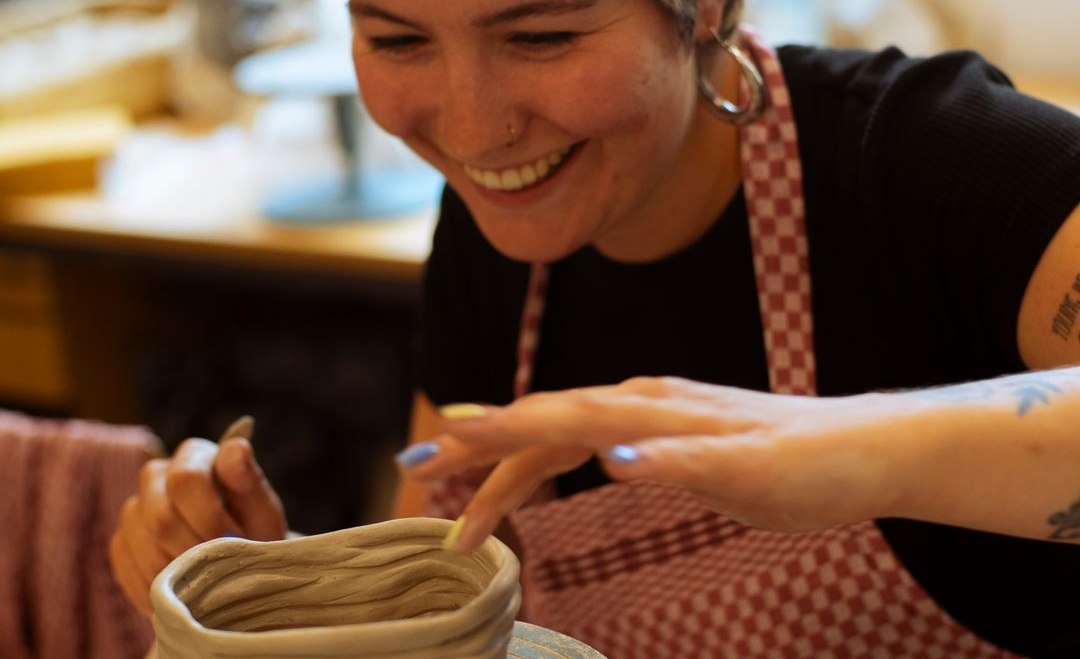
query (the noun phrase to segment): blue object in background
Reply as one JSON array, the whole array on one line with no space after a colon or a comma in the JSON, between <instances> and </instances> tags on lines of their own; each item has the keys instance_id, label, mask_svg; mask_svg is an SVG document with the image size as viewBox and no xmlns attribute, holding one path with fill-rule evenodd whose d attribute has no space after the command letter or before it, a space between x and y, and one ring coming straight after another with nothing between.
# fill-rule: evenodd
<instances>
[{"instance_id":1,"label":"blue object in background","mask_svg":"<svg viewBox=\"0 0 1080 659\"><path fill-rule=\"evenodd\" d=\"M443 179L437 172L416 168L349 172L345 177L302 184L275 193L267 200L264 211L269 219L300 224L311 224L360 219L386 219L394 216L422 210L433 205L437 202L443 186Z\"/></svg>"},{"instance_id":2,"label":"blue object in background","mask_svg":"<svg viewBox=\"0 0 1080 659\"><path fill-rule=\"evenodd\" d=\"M327 97L332 99L338 139L345 153L345 170L340 177L308 182L272 194L265 204L264 212L272 220L301 224L386 218L418 211L436 204L443 186L443 178L436 170L419 162L416 166L365 170L360 163L361 154L360 125L365 119L352 65L349 42L338 39L322 39L256 54L242 60L233 72L239 86L246 93L263 96L304 96Z\"/></svg>"}]
</instances>

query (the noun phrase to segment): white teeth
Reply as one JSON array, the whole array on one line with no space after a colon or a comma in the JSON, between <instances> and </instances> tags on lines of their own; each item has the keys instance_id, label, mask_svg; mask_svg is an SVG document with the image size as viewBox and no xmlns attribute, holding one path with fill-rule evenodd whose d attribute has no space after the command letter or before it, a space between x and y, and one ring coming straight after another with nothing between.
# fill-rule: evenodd
<instances>
[{"instance_id":1,"label":"white teeth","mask_svg":"<svg viewBox=\"0 0 1080 659\"><path fill-rule=\"evenodd\" d=\"M518 167L499 171L487 170L482 170L466 165L464 170L471 180L488 189L502 191L513 191L532 186L546 179L565 158L571 150L567 149L561 152L553 153L538 159L533 163Z\"/></svg>"},{"instance_id":2,"label":"white teeth","mask_svg":"<svg viewBox=\"0 0 1080 659\"><path fill-rule=\"evenodd\" d=\"M520 189L523 185L523 177L518 170L507 170L502 173L501 182L503 189L512 190Z\"/></svg>"}]
</instances>

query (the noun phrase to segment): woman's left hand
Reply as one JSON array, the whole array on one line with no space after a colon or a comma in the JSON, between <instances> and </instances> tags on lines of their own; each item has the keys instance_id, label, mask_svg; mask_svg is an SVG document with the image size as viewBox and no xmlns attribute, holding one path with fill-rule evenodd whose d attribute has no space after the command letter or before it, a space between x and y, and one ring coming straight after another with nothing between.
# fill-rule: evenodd
<instances>
[{"instance_id":1,"label":"woman's left hand","mask_svg":"<svg viewBox=\"0 0 1080 659\"><path fill-rule=\"evenodd\" d=\"M617 385L528 395L505 407L461 405L444 408L447 433L398 456L407 478L433 480L464 469L498 463L465 511L466 522L455 547L466 552L482 542L504 517L526 501L538 485L558 474L577 468L596 453L610 477L621 482L640 479L684 486L710 508L757 528L789 532L810 531L894 514L906 494L904 483L906 442L900 438L934 433L942 407L917 397L874 394L835 398L819 398L776 395L671 378L636 378Z\"/></svg>"}]
</instances>

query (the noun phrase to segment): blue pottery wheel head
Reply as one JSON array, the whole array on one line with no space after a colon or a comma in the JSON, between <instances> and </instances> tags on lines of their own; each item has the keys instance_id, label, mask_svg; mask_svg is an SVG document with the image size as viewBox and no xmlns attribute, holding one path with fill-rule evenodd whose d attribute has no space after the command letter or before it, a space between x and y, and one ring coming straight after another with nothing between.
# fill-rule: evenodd
<instances>
[{"instance_id":1,"label":"blue pottery wheel head","mask_svg":"<svg viewBox=\"0 0 1080 659\"><path fill-rule=\"evenodd\" d=\"M418 167L407 169L368 170L357 174L357 180L350 185L341 177L301 184L281 190L271 195L264 207L264 213L270 220L299 224L313 224L364 219L384 218L420 211L436 204L443 185L443 178L434 170Z\"/></svg>"},{"instance_id":2,"label":"blue pottery wheel head","mask_svg":"<svg viewBox=\"0 0 1080 659\"><path fill-rule=\"evenodd\" d=\"M603 654L575 639L557 632L523 622L517 621L514 627L513 635L508 652L508 659L605 659Z\"/></svg>"}]
</instances>

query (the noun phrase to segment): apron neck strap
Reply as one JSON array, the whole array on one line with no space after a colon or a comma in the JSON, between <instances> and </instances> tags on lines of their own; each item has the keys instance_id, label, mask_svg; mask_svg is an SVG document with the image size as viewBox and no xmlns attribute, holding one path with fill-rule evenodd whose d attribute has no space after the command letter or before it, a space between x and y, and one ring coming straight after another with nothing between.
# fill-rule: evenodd
<instances>
[{"instance_id":1,"label":"apron neck strap","mask_svg":"<svg viewBox=\"0 0 1080 659\"><path fill-rule=\"evenodd\" d=\"M754 265L771 391L779 394L816 395L816 366L814 353L808 245L806 234L802 171L797 133L788 89L777 54L752 31L744 30L741 34L765 80L768 107L758 120L740 130L740 146ZM525 395L531 388L536 353L538 349L550 269L546 264L532 264L519 335L514 390L515 398Z\"/></svg>"}]
</instances>

